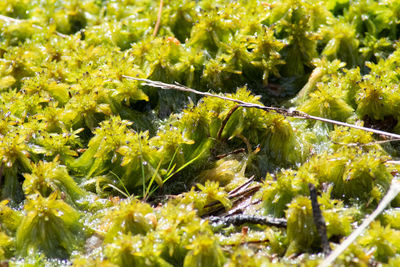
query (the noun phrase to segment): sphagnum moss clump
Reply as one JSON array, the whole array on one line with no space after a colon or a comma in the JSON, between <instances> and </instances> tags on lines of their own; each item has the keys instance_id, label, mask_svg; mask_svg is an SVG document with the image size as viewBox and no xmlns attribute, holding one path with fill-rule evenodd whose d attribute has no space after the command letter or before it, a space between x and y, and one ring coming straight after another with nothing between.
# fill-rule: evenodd
<instances>
[{"instance_id":1,"label":"sphagnum moss clump","mask_svg":"<svg viewBox=\"0 0 400 267\"><path fill-rule=\"evenodd\" d=\"M175 83L254 104L291 108L313 115L400 134L399 92L399 75L400 51L398 47L400 6L397 1L364 0L294 1L163 0L126 1L66 0L44 1L3 0L0 6L0 260L12 264L96 266L253 266L294 264L307 266L314 265L322 260L321 238L314 223L309 184L315 185L331 248L350 233L382 199L399 171L395 164L398 156L398 144L362 130L334 126L243 106L223 99L149 87L126 76ZM371 227L336 260L339 265L397 264L399 260L399 196ZM287 226L256 224L265 218L287 221ZM209 216L232 220L233 225L215 225ZM250 214L246 225L236 224Z\"/></svg>"}]
</instances>

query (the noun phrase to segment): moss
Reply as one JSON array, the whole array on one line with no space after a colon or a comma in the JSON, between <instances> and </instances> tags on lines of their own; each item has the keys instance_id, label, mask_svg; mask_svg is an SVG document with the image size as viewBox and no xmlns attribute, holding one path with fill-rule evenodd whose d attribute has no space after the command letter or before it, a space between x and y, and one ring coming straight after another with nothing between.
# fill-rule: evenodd
<instances>
[{"instance_id":1,"label":"moss","mask_svg":"<svg viewBox=\"0 0 400 267\"><path fill-rule=\"evenodd\" d=\"M398 219L400 215L400 210L397 208L392 208L394 209L390 209L384 212L382 220L384 225L389 225L393 228L397 230L399 230L400 228L399 219Z\"/></svg>"},{"instance_id":2,"label":"moss","mask_svg":"<svg viewBox=\"0 0 400 267\"><path fill-rule=\"evenodd\" d=\"M320 90L317 89L314 93L311 93L309 100L305 102L301 107L300 105L300 110L314 116L335 119L333 120L345 121L352 115L353 109L342 99L338 97L332 96L329 92Z\"/></svg>"},{"instance_id":3,"label":"moss","mask_svg":"<svg viewBox=\"0 0 400 267\"><path fill-rule=\"evenodd\" d=\"M263 198L265 206L265 212L276 217L283 217L288 204L298 195L304 195L308 194L308 182L313 182L315 178L311 176L303 176L299 175L293 171L288 170L281 173L275 178L269 175L268 175L263 189Z\"/></svg>"},{"instance_id":4,"label":"moss","mask_svg":"<svg viewBox=\"0 0 400 267\"><path fill-rule=\"evenodd\" d=\"M342 20L341 19L329 21L327 26L321 28L321 32L325 39L326 45L322 53L322 54L327 56L330 59L336 58L342 60L340 61L346 62L349 67L354 67L360 64L360 57L358 53L359 42L355 37L356 31L353 25Z\"/></svg>"},{"instance_id":5,"label":"moss","mask_svg":"<svg viewBox=\"0 0 400 267\"><path fill-rule=\"evenodd\" d=\"M371 259L371 255L370 255L358 244L351 244L347 250L341 255L340 256L336 262L338 264L343 264L343 265L347 264L351 265L352 264L356 264L360 266L368 266L369 263Z\"/></svg>"},{"instance_id":6,"label":"moss","mask_svg":"<svg viewBox=\"0 0 400 267\"><path fill-rule=\"evenodd\" d=\"M24 208L26 215L22 220L16 232L16 249L17 255L24 256L30 255L33 253L44 253L47 257L64 259L69 257L73 251L81 249L83 244L84 234L82 226L79 222L79 213L73 208L61 200L57 200L57 193L53 193L47 199L39 195L31 195Z\"/></svg>"},{"instance_id":7,"label":"moss","mask_svg":"<svg viewBox=\"0 0 400 267\"><path fill-rule=\"evenodd\" d=\"M302 168L307 169L316 175L317 179L321 182L333 183L334 187L333 186L332 197L349 200L352 199L358 200L362 199L371 201L380 199L382 195L388 188L391 177L390 173L382 163L383 158L380 158L373 152L366 154L357 153L357 151L347 150L344 154L338 153L331 155L324 155L315 157ZM354 190L357 188L363 190Z\"/></svg>"},{"instance_id":8,"label":"moss","mask_svg":"<svg viewBox=\"0 0 400 267\"><path fill-rule=\"evenodd\" d=\"M327 230L327 234L328 238L346 236L350 234L352 230L352 224L361 213L354 207L346 207L342 201L338 200L332 200L331 197L332 186L318 198L318 201L321 206L322 211L326 224Z\"/></svg>"},{"instance_id":9,"label":"moss","mask_svg":"<svg viewBox=\"0 0 400 267\"><path fill-rule=\"evenodd\" d=\"M224 262L225 262L225 258L221 249L216 241L211 239L206 236L199 236L199 238L194 240L192 244L188 246L189 252L185 258L183 266L191 266L195 265L200 266L213 266L217 267L219 266L223 266Z\"/></svg>"},{"instance_id":10,"label":"moss","mask_svg":"<svg viewBox=\"0 0 400 267\"><path fill-rule=\"evenodd\" d=\"M22 213L13 209L7 205L10 202L7 200L5 200L0 203L0 219L2 230L8 233L16 234L15 233L16 231L21 222L22 218Z\"/></svg>"},{"instance_id":11,"label":"moss","mask_svg":"<svg viewBox=\"0 0 400 267\"><path fill-rule=\"evenodd\" d=\"M120 266L159 266L161 267L172 266L160 257L152 244L153 243L139 235L132 236L128 234L127 236L123 236L107 246L106 245L105 252L110 261Z\"/></svg>"},{"instance_id":12,"label":"moss","mask_svg":"<svg viewBox=\"0 0 400 267\"><path fill-rule=\"evenodd\" d=\"M57 192L62 192L64 200L71 205L76 205L78 201L82 199L85 195L85 191L81 189L73 179L69 175L65 166L60 165L56 157L55 160L51 162L45 162L41 161L36 165L32 165L32 173L27 173L23 175L25 179L23 185L24 194L28 196L33 194L40 193L44 197L49 197L52 193Z\"/></svg>"},{"instance_id":13,"label":"moss","mask_svg":"<svg viewBox=\"0 0 400 267\"><path fill-rule=\"evenodd\" d=\"M304 252L311 249L314 244L318 241L318 237L317 230L314 224L312 214L311 202L308 198L303 196L298 196L288 205L288 209L286 215L288 221L287 232L287 237L289 242L289 246L286 252L287 256L297 253Z\"/></svg>"},{"instance_id":14,"label":"moss","mask_svg":"<svg viewBox=\"0 0 400 267\"><path fill-rule=\"evenodd\" d=\"M106 231L105 242L111 242L115 238L122 234L141 234L145 235L148 231L156 227L156 221L154 221L155 216L152 209L149 205L142 203L136 200L126 201L122 202L107 214L104 216L103 223L105 226L103 230Z\"/></svg>"},{"instance_id":15,"label":"moss","mask_svg":"<svg viewBox=\"0 0 400 267\"><path fill-rule=\"evenodd\" d=\"M268 265L275 266L283 266L282 263L274 263L269 260L268 257L254 253L253 251L248 248L244 247L239 247L234 253L231 258L226 265L227 266L231 267L232 266L239 266L237 265L244 266L261 266L264 264L268 263Z\"/></svg>"},{"instance_id":16,"label":"moss","mask_svg":"<svg viewBox=\"0 0 400 267\"><path fill-rule=\"evenodd\" d=\"M383 262L387 262L389 258L393 256L397 253L400 248L400 241L398 237L399 235L398 231L390 228L391 227L385 227L381 226L379 222L374 222L371 226L365 237L360 238L359 242L360 244L369 248L374 248L374 258L379 261Z\"/></svg>"},{"instance_id":17,"label":"moss","mask_svg":"<svg viewBox=\"0 0 400 267\"><path fill-rule=\"evenodd\" d=\"M308 182L315 185L331 246L347 235L381 200L399 169L394 165L399 147L393 140L383 145L379 135L242 106L224 99L149 87L125 77L136 77L181 84L201 91L261 105L291 108L314 115L392 132L399 132L399 74L400 50L395 43L399 37L399 2L394 0L338 0L320 1L298 0L267 1L187 0L164 0L161 10L158 1L72 0L6 1L0 1L0 248L0 259L14 264L95 266L99 265L202 266L284 264L316 265L320 259L320 246L311 215ZM354 244L335 262L340 265L395 264L397 260L397 198L389 210ZM257 225L210 228L206 216L214 203L229 213L241 211L246 214L288 218L288 229ZM250 197L243 187L240 195L231 192L254 175L256 189L265 176L260 190Z\"/></svg>"}]
</instances>

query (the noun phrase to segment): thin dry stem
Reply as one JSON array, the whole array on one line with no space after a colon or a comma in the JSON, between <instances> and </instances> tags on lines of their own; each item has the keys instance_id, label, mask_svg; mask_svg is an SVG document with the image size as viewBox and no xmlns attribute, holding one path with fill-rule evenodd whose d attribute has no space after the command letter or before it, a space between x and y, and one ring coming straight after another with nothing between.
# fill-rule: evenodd
<instances>
[{"instance_id":1,"label":"thin dry stem","mask_svg":"<svg viewBox=\"0 0 400 267\"><path fill-rule=\"evenodd\" d=\"M159 8L158 10L157 19L153 33L154 38L157 34L161 23L161 19L163 6L163 0L160 0Z\"/></svg>"},{"instance_id":2,"label":"thin dry stem","mask_svg":"<svg viewBox=\"0 0 400 267\"><path fill-rule=\"evenodd\" d=\"M241 105L237 105L235 106L230 110L225 118L222 123L217 135L217 139L220 140L221 140L222 133L228 121L232 115L240 106Z\"/></svg>"},{"instance_id":3,"label":"thin dry stem","mask_svg":"<svg viewBox=\"0 0 400 267\"><path fill-rule=\"evenodd\" d=\"M237 149L233 151L226 153L217 155L216 158L217 159L221 159L226 157L230 155L242 153L243 153L247 150L244 148L241 148Z\"/></svg>"},{"instance_id":4,"label":"thin dry stem","mask_svg":"<svg viewBox=\"0 0 400 267\"><path fill-rule=\"evenodd\" d=\"M249 187L248 186L254 181L255 176L254 175L252 176L247 180L249 181L247 181L241 185L237 187L228 193L229 196L231 196L236 193L245 189Z\"/></svg>"},{"instance_id":5,"label":"thin dry stem","mask_svg":"<svg viewBox=\"0 0 400 267\"><path fill-rule=\"evenodd\" d=\"M400 141L400 139L391 139L389 140L383 140L375 141L363 144L357 143L343 143L332 141L334 144L339 145L351 147L359 147L372 146L378 144L383 144L398 141Z\"/></svg>"},{"instance_id":6,"label":"thin dry stem","mask_svg":"<svg viewBox=\"0 0 400 267\"><path fill-rule=\"evenodd\" d=\"M193 93L199 95L219 98L225 100L234 102L240 104L240 106L250 108L255 108L267 111L274 111L285 116L304 119L320 121L335 125L343 126L347 127L366 131L381 135L386 136L397 139L400 139L400 135L375 129L365 127L347 123L329 119L310 115L306 113L292 109L287 109L275 107L271 107L242 101L224 96L214 94L206 92L201 92L191 88L177 84L169 84L158 81L154 81L152 80L132 77L130 76L122 75L124 78L136 80L144 82L144 85L160 88L166 90L176 90Z\"/></svg>"}]
</instances>

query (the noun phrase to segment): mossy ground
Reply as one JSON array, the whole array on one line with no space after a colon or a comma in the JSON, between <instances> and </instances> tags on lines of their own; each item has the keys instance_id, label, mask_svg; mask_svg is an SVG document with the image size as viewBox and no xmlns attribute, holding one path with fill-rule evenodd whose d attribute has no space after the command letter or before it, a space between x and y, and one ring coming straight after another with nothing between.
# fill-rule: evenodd
<instances>
[{"instance_id":1,"label":"mossy ground","mask_svg":"<svg viewBox=\"0 0 400 267\"><path fill-rule=\"evenodd\" d=\"M400 36L400 3L396 0L320 0L242 1L208 0L164 0L160 8L160 1L72 0L2 0L0 4L0 231L0 260L15 265L134 266L234 266L294 265L315 266L323 259L320 237L314 224L308 183L316 186L332 249L357 226L379 203L398 174L397 159L399 155L398 141L376 143L385 137L359 130L333 126L325 123L293 118L253 108L237 107L235 103L221 99L145 86L124 76L174 83L252 103L294 108L309 114L400 134L400 49L397 41ZM366 266L382 263L393 267L400 262L399 196L390 206L352 246L336 260L337 265ZM231 212L287 219L287 227L267 226L250 224L238 226L210 225L207 215L225 215Z\"/></svg>"}]
</instances>

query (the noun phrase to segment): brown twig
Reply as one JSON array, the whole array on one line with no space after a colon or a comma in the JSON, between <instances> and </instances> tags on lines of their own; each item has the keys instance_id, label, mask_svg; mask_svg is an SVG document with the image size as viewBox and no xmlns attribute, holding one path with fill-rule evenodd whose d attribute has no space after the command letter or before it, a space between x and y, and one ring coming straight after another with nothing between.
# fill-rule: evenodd
<instances>
[{"instance_id":1,"label":"brown twig","mask_svg":"<svg viewBox=\"0 0 400 267\"><path fill-rule=\"evenodd\" d=\"M235 200L233 201L236 202L246 196L254 192L258 191L261 187L260 185L256 185L252 187L248 188L247 187L251 182L250 183L246 182L243 186L248 189L243 189L243 188L239 191L232 193L228 193L228 198L231 199L235 198L236 197L241 197ZM214 201L204 206L204 208L209 208L213 206L219 205L222 204L218 201Z\"/></svg>"},{"instance_id":2,"label":"brown twig","mask_svg":"<svg viewBox=\"0 0 400 267\"><path fill-rule=\"evenodd\" d=\"M210 216L208 219L210 222L212 224L228 226L232 224L232 225L237 226L248 223L251 224L255 224L272 226L281 227L286 227L287 225L287 220L282 218L272 218L264 216L250 215L238 214L240 215L235 215L227 217L220 217Z\"/></svg>"},{"instance_id":3,"label":"brown twig","mask_svg":"<svg viewBox=\"0 0 400 267\"><path fill-rule=\"evenodd\" d=\"M256 185L256 186L251 187L241 192L238 192L234 197L239 197L232 201L233 206L234 205L239 202L253 194L258 191L261 187L260 185ZM218 202L216 203L211 203L205 207L211 208L209 207L217 207L201 216L204 217L205 217L217 214L223 210L226 209ZM229 197L229 199L232 199L233 197Z\"/></svg>"},{"instance_id":4,"label":"brown twig","mask_svg":"<svg viewBox=\"0 0 400 267\"><path fill-rule=\"evenodd\" d=\"M239 104L243 107L260 109L266 111L274 111L279 114L290 117L304 119L319 121L324 122L335 125L343 126L347 127L366 131L397 139L400 139L400 135L392 133L356 125L338 121L320 117L310 115L306 113L297 110L280 108L276 107L272 107L251 103L246 102L228 97L224 96L217 95L206 92L202 92L177 84L169 84L158 81L154 81L152 80L132 77L130 76L122 75L123 78L136 80L144 82L144 85L160 88L166 90L176 90L193 93L199 95L219 98L225 100L234 102Z\"/></svg>"},{"instance_id":5,"label":"brown twig","mask_svg":"<svg viewBox=\"0 0 400 267\"><path fill-rule=\"evenodd\" d=\"M232 190L227 194L230 196L231 196L236 193L240 191L241 191L249 186L254 180L255 175L254 177L254 175L250 177L248 181L247 181L241 185Z\"/></svg>"},{"instance_id":6,"label":"brown twig","mask_svg":"<svg viewBox=\"0 0 400 267\"><path fill-rule=\"evenodd\" d=\"M241 197L245 195L246 196L251 193L258 191L261 187L262 186L258 184L258 185L253 186L244 190L242 190L233 194L228 197L233 198L241 196L239 197Z\"/></svg>"},{"instance_id":7,"label":"brown twig","mask_svg":"<svg viewBox=\"0 0 400 267\"><path fill-rule=\"evenodd\" d=\"M217 135L217 140L221 140L221 136L224 129L228 121L232 115L240 106L241 105L237 105L233 107L228 113L224 120L223 120L220 128Z\"/></svg>"},{"instance_id":8,"label":"brown twig","mask_svg":"<svg viewBox=\"0 0 400 267\"><path fill-rule=\"evenodd\" d=\"M261 187L260 185L251 187L237 195L239 196L238 198L233 200L232 203L234 205L239 202L253 194L258 191ZM218 206L215 205L211 207L217 206L215 209L208 212L202 215L202 217L205 217L217 214L223 210L226 209L221 205ZM219 202L216 204L220 204ZM231 199L232 197L228 198Z\"/></svg>"},{"instance_id":9,"label":"brown twig","mask_svg":"<svg viewBox=\"0 0 400 267\"><path fill-rule=\"evenodd\" d=\"M247 241L245 240L240 242L240 245L249 244L249 245L252 244L260 244L265 243L270 241L270 239L266 238L267 239L259 240L251 240ZM233 243L235 244L222 244L222 246L237 246L237 243Z\"/></svg>"},{"instance_id":10,"label":"brown twig","mask_svg":"<svg viewBox=\"0 0 400 267\"><path fill-rule=\"evenodd\" d=\"M238 137L245 143L249 154L252 154L253 150L252 151L252 147L249 141L244 135L240 134L238 134L237 137Z\"/></svg>"},{"instance_id":11,"label":"brown twig","mask_svg":"<svg viewBox=\"0 0 400 267\"><path fill-rule=\"evenodd\" d=\"M312 206L314 224L315 224L321 240L321 243L324 255L328 255L331 251L327 235L327 233L325 221L321 211L320 208L317 198L317 192L314 184L310 183L308 185L310 193L310 195Z\"/></svg>"},{"instance_id":12,"label":"brown twig","mask_svg":"<svg viewBox=\"0 0 400 267\"><path fill-rule=\"evenodd\" d=\"M236 208L229 210L225 216L226 217L232 216L237 214L242 213L250 206L256 205L260 203L262 201L261 199L257 199L257 200L251 202L247 204L242 206L243 205L238 205ZM241 204L244 202L240 203Z\"/></svg>"},{"instance_id":13,"label":"brown twig","mask_svg":"<svg viewBox=\"0 0 400 267\"><path fill-rule=\"evenodd\" d=\"M223 154L218 155L217 154L216 159L221 159L233 154L236 154L243 153L247 150L243 148L238 148L240 149L237 149L233 151Z\"/></svg>"},{"instance_id":14,"label":"brown twig","mask_svg":"<svg viewBox=\"0 0 400 267\"><path fill-rule=\"evenodd\" d=\"M161 23L162 12L163 6L163 0L160 0L159 8L158 10L157 19L153 33L154 38L157 34Z\"/></svg>"}]
</instances>

